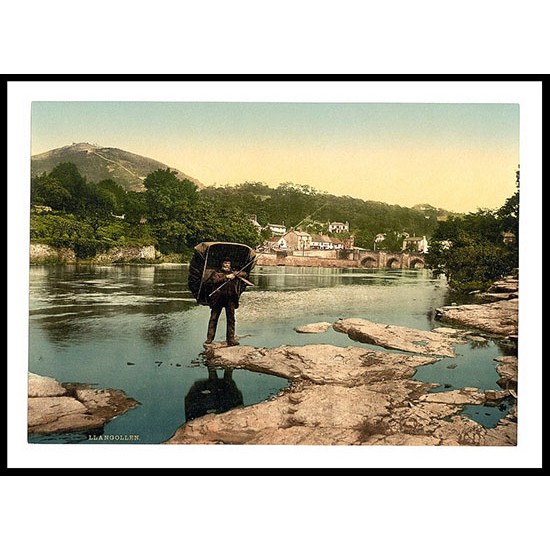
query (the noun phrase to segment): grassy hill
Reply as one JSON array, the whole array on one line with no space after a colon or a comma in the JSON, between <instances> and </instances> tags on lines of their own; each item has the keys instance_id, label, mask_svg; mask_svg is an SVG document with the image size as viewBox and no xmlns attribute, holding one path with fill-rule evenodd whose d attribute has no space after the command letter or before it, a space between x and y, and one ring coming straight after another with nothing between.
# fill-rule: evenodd
<instances>
[{"instance_id":1,"label":"grassy hill","mask_svg":"<svg viewBox=\"0 0 550 550\"><path fill-rule=\"evenodd\" d=\"M68 162L75 164L80 172L88 181L96 183L103 180L112 179L128 191L144 191L143 181L148 174L158 169L165 169L169 167L158 161L116 148L106 147L85 143L73 144L32 156L31 161L31 175L36 175L51 171L57 164ZM170 169L176 172L179 179L187 179L196 184L201 190L205 186L196 179L174 168Z\"/></svg>"}]
</instances>

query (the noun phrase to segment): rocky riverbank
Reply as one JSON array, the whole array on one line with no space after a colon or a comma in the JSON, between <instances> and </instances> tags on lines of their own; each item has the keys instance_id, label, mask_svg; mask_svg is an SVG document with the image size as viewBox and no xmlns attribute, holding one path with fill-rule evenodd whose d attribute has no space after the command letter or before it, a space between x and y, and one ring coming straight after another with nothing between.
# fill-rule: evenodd
<instances>
[{"instance_id":1,"label":"rocky riverbank","mask_svg":"<svg viewBox=\"0 0 550 550\"><path fill-rule=\"evenodd\" d=\"M448 323L454 323L475 328L494 335L503 336L513 340L517 340L518 328L518 300L519 282L517 277L510 276L498 281L486 292L478 295L479 300L485 303L448 306L437 309L435 313L436 319Z\"/></svg>"},{"instance_id":2,"label":"rocky riverbank","mask_svg":"<svg viewBox=\"0 0 550 550\"><path fill-rule=\"evenodd\" d=\"M28 434L47 434L75 432L84 432L101 429L107 422L137 406L138 402L126 396L123 391L110 389L92 389L85 385L63 384L52 378L37 375L29 372L28 385Z\"/></svg>"},{"instance_id":3,"label":"rocky riverbank","mask_svg":"<svg viewBox=\"0 0 550 550\"><path fill-rule=\"evenodd\" d=\"M482 392L475 388L433 393L428 390L438 385L411 380L417 368L437 361L438 357L373 351L351 346L344 348L328 345L284 346L273 349L245 347L225 347L220 344L209 346L205 353L208 365L226 369L244 369L284 377L290 381L290 385L274 398L256 405L234 409L223 414L209 414L183 425L167 443L172 444L264 444L287 445L404 445L499 446L516 445L516 407L494 428L488 429L459 413L468 405L497 405L504 399L516 394L510 389ZM426 340L430 333L422 335Z\"/></svg>"},{"instance_id":4,"label":"rocky riverbank","mask_svg":"<svg viewBox=\"0 0 550 550\"><path fill-rule=\"evenodd\" d=\"M515 446L517 441L517 357L497 357L500 390L481 391L474 387L442 392L429 392L438 385L411 380L416 370L443 357L455 357L454 345L478 338L468 327L511 338L517 334L517 278L508 278L495 284L481 299L488 302L473 305L451 306L438 310L439 319L462 327L441 327L428 331L376 323L363 319L341 319L331 325L333 329L345 333L353 340L409 353L391 353L350 346L345 348L328 345L284 346L273 349L246 347L225 347L219 344L208 346L205 352L207 365L224 369L245 369L287 378L291 384L276 396L263 403L231 410L223 414L209 414L181 426L166 444L263 444L286 445L356 445ZM461 413L467 405L499 406L505 398L514 401L509 413L493 428L486 428ZM299 333L321 332L329 328L330 323L315 323L294 329Z\"/></svg>"},{"instance_id":5,"label":"rocky riverbank","mask_svg":"<svg viewBox=\"0 0 550 550\"><path fill-rule=\"evenodd\" d=\"M102 264L139 262L140 263L157 262L160 257L160 253L156 250L154 246L134 247L115 247L106 252L98 254L87 261L93 263ZM73 250L66 248L55 248L48 245L31 243L29 252L30 258L30 263L35 265L56 263L63 264L71 264L77 262L76 254Z\"/></svg>"}]
</instances>

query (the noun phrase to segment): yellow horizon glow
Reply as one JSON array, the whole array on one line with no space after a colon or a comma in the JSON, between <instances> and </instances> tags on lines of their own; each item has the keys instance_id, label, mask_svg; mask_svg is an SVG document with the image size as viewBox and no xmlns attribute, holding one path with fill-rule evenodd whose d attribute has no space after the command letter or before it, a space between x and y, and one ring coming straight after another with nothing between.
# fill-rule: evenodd
<instances>
[{"instance_id":1,"label":"yellow horizon glow","mask_svg":"<svg viewBox=\"0 0 550 550\"><path fill-rule=\"evenodd\" d=\"M337 147L251 146L246 147L202 148L198 150L187 150L181 155L171 151L158 151L157 156L170 166L180 169L208 186L238 185L247 181L258 181L273 187L285 182L308 185L322 192L410 207L423 203L457 212L470 212L482 208L499 208L515 191L515 172L519 163L518 151L512 147L480 149L463 146L373 148L361 147Z\"/></svg>"},{"instance_id":2,"label":"yellow horizon glow","mask_svg":"<svg viewBox=\"0 0 550 550\"><path fill-rule=\"evenodd\" d=\"M482 208L497 208L515 192L515 173L519 163L519 105L494 103L480 104L419 103L415 104L273 103L38 102L33 104L33 152L41 152L75 142L87 142L120 149L157 160L184 173L208 186L236 185L249 181L263 182L271 187L287 182L310 186L322 192L410 207L423 202L455 212L470 212Z\"/></svg>"}]
</instances>

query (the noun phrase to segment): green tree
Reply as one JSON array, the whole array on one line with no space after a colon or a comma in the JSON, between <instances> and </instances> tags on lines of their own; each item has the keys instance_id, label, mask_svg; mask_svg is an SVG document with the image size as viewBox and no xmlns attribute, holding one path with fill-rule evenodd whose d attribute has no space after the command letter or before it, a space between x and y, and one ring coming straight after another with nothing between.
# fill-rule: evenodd
<instances>
[{"instance_id":1,"label":"green tree","mask_svg":"<svg viewBox=\"0 0 550 550\"><path fill-rule=\"evenodd\" d=\"M59 163L50 173L50 177L67 190L71 197L70 201L66 206L65 211L72 212L82 211L85 209L86 199L88 192L88 188L86 180L80 173L77 167L72 163Z\"/></svg>"},{"instance_id":2,"label":"green tree","mask_svg":"<svg viewBox=\"0 0 550 550\"><path fill-rule=\"evenodd\" d=\"M148 214L147 207L146 193L140 192L132 192L130 191L125 194L123 205L123 211L127 222L131 225L142 225Z\"/></svg>"},{"instance_id":3,"label":"green tree","mask_svg":"<svg viewBox=\"0 0 550 550\"><path fill-rule=\"evenodd\" d=\"M48 206L55 210L66 211L70 209L70 205L72 201L72 195L56 178L48 174L44 174L31 179L31 204L36 205L43 205Z\"/></svg>"},{"instance_id":4,"label":"green tree","mask_svg":"<svg viewBox=\"0 0 550 550\"><path fill-rule=\"evenodd\" d=\"M189 207L192 207L198 200L196 185L188 180L178 180L176 173L168 169L165 170L159 169L147 176L144 181L144 185L146 189L147 215L152 223L160 223L170 220L183 220L189 211Z\"/></svg>"},{"instance_id":5,"label":"green tree","mask_svg":"<svg viewBox=\"0 0 550 550\"><path fill-rule=\"evenodd\" d=\"M515 235L516 239L515 238L516 244L519 240L519 214L520 174L519 165L516 174L516 192L506 200L503 206L498 210L497 214L502 224L502 229L505 231L511 232Z\"/></svg>"},{"instance_id":6,"label":"green tree","mask_svg":"<svg viewBox=\"0 0 550 550\"><path fill-rule=\"evenodd\" d=\"M518 219L519 191L506 201L505 205L497 210L479 210L461 217L455 216L439 223L431 239L427 265L436 276L444 274L452 288L460 292L467 292L475 290L485 290L496 280L508 274L518 266L518 252L517 243L510 245L504 242L503 235L504 231L513 228Z\"/></svg>"}]
</instances>

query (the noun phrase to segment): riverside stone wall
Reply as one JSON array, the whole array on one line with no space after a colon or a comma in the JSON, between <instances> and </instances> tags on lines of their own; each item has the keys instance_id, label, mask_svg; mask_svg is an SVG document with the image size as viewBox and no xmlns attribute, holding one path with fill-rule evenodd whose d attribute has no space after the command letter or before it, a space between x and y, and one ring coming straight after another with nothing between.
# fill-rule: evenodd
<instances>
[{"instance_id":1,"label":"riverside stone wall","mask_svg":"<svg viewBox=\"0 0 550 550\"><path fill-rule=\"evenodd\" d=\"M151 262L157 260L160 255L154 246L144 246L142 247L116 247L104 253L97 254L91 261L96 263L139 262ZM60 263L76 263L77 259L74 251L67 248L56 248L43 244L30 244L30 264L37 264Z\"/></svg>"},{"instance_id":2,"label":"riverside stone wall","mask_svg":"<svg viewBox=\"0 0 550 550\"><path fill-rule=\"evenodd\" d=\"M96 255L93 261L99 263L107 263L140 261L147 262L154 261L157 257L157 252L154 246L145 246L143 247L116 247L104 253Z\"/></svg>"},{"instance_id":3,"label":"riverside stone wall","mask_svg":"<svg viewBox=\"0 0 550 550\"><path fill-rule=\"evenodd\" d=\"M43 244L30 244L30 264L57 263L72 263L76 262L76 256L73 250L66 248L59 248L59 249Z\"/></svg>"}]
</instances>

